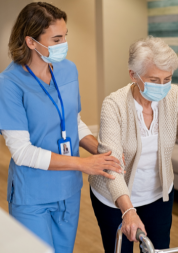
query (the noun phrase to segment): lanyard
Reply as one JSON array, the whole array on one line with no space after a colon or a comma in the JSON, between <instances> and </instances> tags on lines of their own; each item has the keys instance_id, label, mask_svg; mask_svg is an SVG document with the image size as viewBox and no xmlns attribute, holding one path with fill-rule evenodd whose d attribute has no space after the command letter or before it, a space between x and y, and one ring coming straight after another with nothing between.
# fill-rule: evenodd
<instances>
[{"instance_id":1,"label":"lanyard","mask_svg":"<svg viewBox=\"0 0 178 253\"><path fill-rule=\"evenodd\" d=\"M65 121L65 116L64 107L61 95L56 81L52 70L51 71L51 67L49 66L51 74L55 87L57 91L59 100L60 100L62 111L62 116L58 106L54 100L49 93L41 83L40 81L28 66L26 64L26 67L29 72L36 80L43 90L47 95L50 99L56 108L58 112L59 116L61 120L62 135L63 139L66 139Z\"/></svg>"}]
</instances>

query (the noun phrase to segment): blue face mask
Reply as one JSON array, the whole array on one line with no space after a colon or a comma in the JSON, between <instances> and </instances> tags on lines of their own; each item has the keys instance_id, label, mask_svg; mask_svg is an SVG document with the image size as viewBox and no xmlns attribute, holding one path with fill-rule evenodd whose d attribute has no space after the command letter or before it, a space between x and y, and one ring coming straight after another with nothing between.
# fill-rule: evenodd
<instances>
[{"instance_id":1,"label":"blue face mask","mask_svg":"<svg viewBox=\"0 0 178 253\"><path fill-rule=\"evenodd\" d=\"M156 101L158 102L164 98L168 93L171 88L171 81L165 84L158 84L146 82L144 83L139 75L137 74L140 79L144 84L144 91L142 92L138 84L137 84L139 88L141 94L146 100L151 101Z\"/></svg>"},{"instance_id":2,"label":"blue face mask","mask_svg":"<svg viewBox=\"0 0 178 253\"><path fill-rule=\"evenodd\" d=\"M48 49L49 53L49 56L48 57L44 56L38 51L36 50L38 49L35 49L40 55L43 60L44 61L48 63L54 63L59 62L65 59L67 55L68 49L68 44L67 42L59 44L52 46L47 47L43 45L34 39L32 37L32 39L42 46Z\"/></svg>"}]
</instances>

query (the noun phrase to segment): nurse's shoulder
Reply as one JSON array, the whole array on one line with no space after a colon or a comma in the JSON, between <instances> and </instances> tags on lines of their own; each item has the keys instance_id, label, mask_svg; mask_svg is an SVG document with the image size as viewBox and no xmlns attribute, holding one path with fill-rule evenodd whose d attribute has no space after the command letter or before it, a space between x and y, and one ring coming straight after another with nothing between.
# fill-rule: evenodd
<instances>
[{"instance_id":1,"label":"nurse's shoulder","mask_svg":"<svg viewBox=\"0 0 178 253\"><path fill-rule=\"evenodd\" d=\"M54 70L54 74L61 78L67 82L77 81L78 79L78 71L76 65L71 61L66 59L58 63L53 64Z\"/></svg>"},{"instance_id":2,"label":"nurse's shoulder","mask_svg":"<svg viewBox=\"0 0 178 253\"><path fill-rule=\"evenodd\" d=\"M22 74L24 71L21 65L17 64L12 61L5 70L1 73L0 74L0 83L2 83L4 79L7 83L7 81L12 81L10 82L16 83L17 81L17 84L19 80L24 79L24 77L22 77Z\"/></svg>"},{"instance_id":3,"label":"nurse's shoulder","mask_svg":"<svg viewBox=\"0 0 178 253\"><path fill-rule=\"evenodd\" d=\"M20 67L23 68L20 65L16 64L13 62L11 62L7 68L1 73L0 74L0 99L9 99L13 97L13 96L22 95L23 92L19 84L21 82L20 77L20 73L19 69Z\"/></svg>"},{"instance_id":4,"label":"nurse's shoulder","mask_svg":"<svg viewBox=\"0 0 178 253\"><path fill-rule=\"evenodd\" d=\"M67 59L64 59L64 60L56 64L61 64L60 67L63 66L65 68L67 69L65 70L72 71L76 72L74 71L78 72L77 69L77 68L74 62L71 61Z\"/></svg>"}]
</instances>

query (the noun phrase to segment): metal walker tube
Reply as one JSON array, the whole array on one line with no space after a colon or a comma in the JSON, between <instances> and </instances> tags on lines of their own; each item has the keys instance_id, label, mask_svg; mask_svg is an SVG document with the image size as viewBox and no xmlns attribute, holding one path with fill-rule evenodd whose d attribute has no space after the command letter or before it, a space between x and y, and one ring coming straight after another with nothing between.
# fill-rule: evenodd
<instances>
[{"instance_id":1,"label":"metal walker tube","mask_svg":"<svg viewBox=\"0 0 178 253\"><path fill-rule=\"evenodd\" d=\"M136 239L141 242L141 246L142 250L143 253L173 253L178 252L178 247L170 249L159 250L155 250L153 245L149 238L139 229L138 228L136 235ZM122 239L122 233L121 229L122 227L122 223L121 223L117 231L116 240L115 249L115 253L121 253Z\"/></svg>"}]
</instances>

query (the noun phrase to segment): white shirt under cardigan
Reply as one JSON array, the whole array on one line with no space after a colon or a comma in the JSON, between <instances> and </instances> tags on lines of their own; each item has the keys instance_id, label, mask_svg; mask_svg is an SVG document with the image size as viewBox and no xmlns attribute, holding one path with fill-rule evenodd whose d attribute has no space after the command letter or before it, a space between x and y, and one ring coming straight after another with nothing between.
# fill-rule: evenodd
<instances>
[{"instance_id":1,"label":"white shirt under cardigan","mask_svg":"<svg viewBox=\"0 0 178 253\"><path fill-rule=\"evenodd\" d=\"M21 166L21 165L30 167L44 170L48 170L50 164L51 158L51 151L46 150L35 146L31 144L30 140L30 136L28 131L6 130L2 130L2 134L5 139L6 145L9 149L12 157L14 161L17 165ZM79 140L83 139L84 137L88 135L92 135L91 131L89 129L86 125L81 119L79 113L78 115L78 124Z\"/></svg>"},{"instance_id":2,"label":"white shirt under cardigan","mask_svg":"<svg viewBox=\"0 0 178 253\"><path fill-rule=\"evenodd\" d=\"M137 113L140 130L141 136L142 146L142 150L140 158L134 180L131 196L131 201L134 207L137 207L152 203L159 199L163 196L162 189L159 176L158 163L158 123L158 102L151 102L151 106L153 110L153 119L149 131L145 124L142 111L144 110L141 105L135 100L134 100ZM92 187L92 191L99 201L108 206L115 208L117 208L113 202L111 202L105 198L94 189ZM173 183L169 189L169 193L172 191Z\"/></svg>"}]
</instances>

